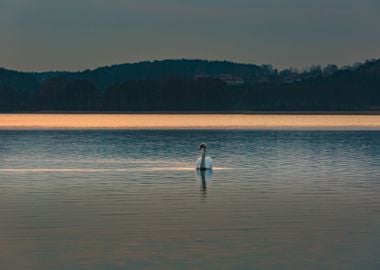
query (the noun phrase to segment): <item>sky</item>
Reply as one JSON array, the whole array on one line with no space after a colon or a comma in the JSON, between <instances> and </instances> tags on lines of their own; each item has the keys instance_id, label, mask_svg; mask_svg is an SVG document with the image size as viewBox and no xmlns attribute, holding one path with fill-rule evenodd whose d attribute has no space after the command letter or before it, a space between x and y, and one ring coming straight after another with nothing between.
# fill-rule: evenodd
<instances>
[{"instance_id":1,"label":"sky","mask_svg":"<svg viewBox=\"0 0 380 270\"><path fill-rule=\"evenodd\" d=\"M306 67L316 64L324 65L333 63L341 66L380 57L380 0L189 0L185 1L171 0L0 0L0 67L25 71L70 70L74 71L121 63L151 60L188 58L195 59L226 60L245 63L270 64L278 68L295 67Z\"/></svg>"}]
</instances>

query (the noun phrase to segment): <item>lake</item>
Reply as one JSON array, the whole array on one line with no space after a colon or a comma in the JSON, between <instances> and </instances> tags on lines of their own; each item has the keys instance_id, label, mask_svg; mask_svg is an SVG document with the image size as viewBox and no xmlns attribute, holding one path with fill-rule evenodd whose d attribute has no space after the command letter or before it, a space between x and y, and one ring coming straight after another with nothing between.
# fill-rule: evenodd
<instances>
[{"instance_id":1,"label":"lake","mask_svg":"<svg viewBox=\"0 0 380 270\"><path fill-rule=\"evenodd\" d=\"M366 130L373 129L380 130L380 115L308 115L248 114L0 114L0 129L99 129L260 129L335 129Z\"/></svg>"},{"instance_id":2,"label":"lake","mask_svg":"<svg viewBox=\"0 0 380 270\"><path fill-rule=\"evenodd\" d=\"M302 125L294 129L273 129L232 129L225 130L200 127L172 127L167 130L154 126L146 130L142 128L84 129L74 121L75 129L14 125L7 125L0 121L0 198L0 269L76 270L83 269L336 269L380 269L380 132L373 125L339 126L308 128ZM208 154L214 159L214 171L201 174L194 169L200 142L208 142Z\"/></svg>"}]
</instances>

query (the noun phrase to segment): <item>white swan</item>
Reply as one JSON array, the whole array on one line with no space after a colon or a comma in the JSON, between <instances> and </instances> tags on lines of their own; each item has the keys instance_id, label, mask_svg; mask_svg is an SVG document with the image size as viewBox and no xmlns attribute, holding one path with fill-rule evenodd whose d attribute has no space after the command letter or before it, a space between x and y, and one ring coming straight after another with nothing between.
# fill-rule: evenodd
<instances>
[{"instance_id":1,"label":"white swan","mask_svg":"<svg viewBox=\"0 0 380 270\"><path fill-rule=\"evenodd\" d=\"M207 144L205 143L201 143L199 149L199 150L203 150L202 155L202 156L197 159L196 164L196 168L202 170L211 170L212 168L212 159L208 156L206 156L206 152Z\"/></svg>"}]
</instances>

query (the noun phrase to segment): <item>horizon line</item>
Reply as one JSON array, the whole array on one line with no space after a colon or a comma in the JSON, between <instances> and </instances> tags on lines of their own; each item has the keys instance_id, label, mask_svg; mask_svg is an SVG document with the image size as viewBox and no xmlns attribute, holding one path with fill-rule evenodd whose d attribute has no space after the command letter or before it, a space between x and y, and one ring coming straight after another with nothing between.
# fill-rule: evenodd
<instances>
[{"instance_id":1,"label":"horizon line","mask_svg":"<svg viewBox=\"0 0 380 270\"><path fill-rule=\"evenodd\" d=\"M311 64L305 67L295 67L291 66L284 68L278 68L271 64L258 64L247 62L242 62L230 60L213 59L191 58L164 58L166 59L161 59L141 60L137 61L125 62L111 64L98 66L93 68L86 68L75 70L46 70L42 71L24 70L19 70L6 67L0 65L0 69L4 69L4 70L22 73L33 73L37 74L46 73L80 73L89 71L89 72L104 68L108 68L117 66L128 65L136 65L146 63L150 63L170 61L193 61L216 62L225 62L233 64L242 65L249 65L261 67L264 66L272 66L274 70L278 70L279 71L293 69L297 70L304 71L311 68L315 66L325 67L329 65L336 65L339 69L348 66L352 66L380 60L380 58L368 58L360 62L354 62L350 65L340 65L332 63L328 64Z\"/></svg>"}]
</instances>

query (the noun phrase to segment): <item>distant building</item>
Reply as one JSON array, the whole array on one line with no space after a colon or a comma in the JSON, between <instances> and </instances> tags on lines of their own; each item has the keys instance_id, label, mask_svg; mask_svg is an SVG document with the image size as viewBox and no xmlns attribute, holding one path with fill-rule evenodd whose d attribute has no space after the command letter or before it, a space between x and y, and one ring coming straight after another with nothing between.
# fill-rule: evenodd
<instances>
[{"instance_id":1,"label":"distant building","mask_svg":"<svg viewBox=\"0 0 380 270\"><path fill-rule=\"evenodd\" d=\"M226 84L230 86L236 86L244 84L244 80L241 78L240 77L229 74L222 74L218 76L212 76L204 74L198 74L193 77L194 80L203 79L213 78L214 79L218 79L222 81Z\"/></svg>"},{"instance_id":2,"label":"distant building","mask_svg":"<svg viewBox=\"0 0 380 270\"><path fill-rule=\"evenodd\" d=\"M232 86L236 86L244 84L244 80L241 78L240 77L229 74L223 74L219 76L220 81L221 80L228 85Z\"/></svg>"}]
</instances>

